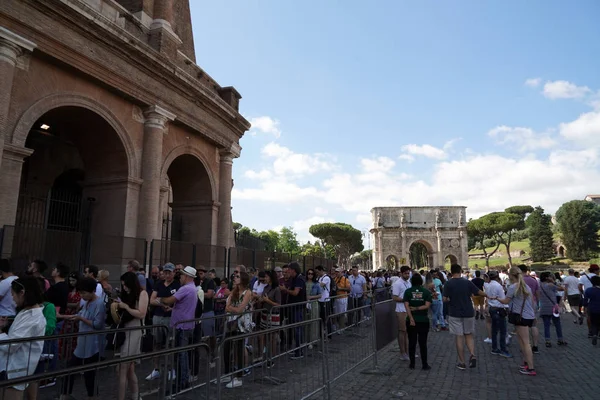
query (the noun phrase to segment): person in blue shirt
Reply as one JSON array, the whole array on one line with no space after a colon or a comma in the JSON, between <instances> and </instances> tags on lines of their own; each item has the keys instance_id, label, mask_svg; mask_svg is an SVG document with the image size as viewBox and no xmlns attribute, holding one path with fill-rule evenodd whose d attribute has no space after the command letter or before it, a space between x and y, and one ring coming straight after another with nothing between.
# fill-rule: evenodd
<instances>
[{"instance_id":1,"label":"person in blue shirt","mask_svg":"<svg viewBox=\"0 0 600 400\"><path fill-rule=\"evenodd\" d=\"M592 287L586 289L584 293L584 305L586 312L590 319L590 325L592 337L592 344L597 346L598 339L598 335L600 328L600 276L594 276L590 279Z\"/></svg>"},{"instance_id":2,"label":"person in blue shirt","mask_svg":"<svg viewBox=\"0 0 600 400\"><path fill-rule=\"evenodd\" d=\"M98 331L103 331L106 315L104 299L97 296L95 292L97 284L96 280L92 278L82 278L77 284L77 288L83 300L87 300L85 304L78 314L66 317L71 320L79 322L79 333ZM103 334L92 335L84 335L77 338L77 344L72 357L68 363L68 367L94 363L100 361L100 352L104 345ZM91 398L97 396L95 378L96 380L96 370L92 369L83 373L88 397ZM62 389L61 400L65 400L70 397L73 389L75 375L69 375L63 382Z\"/></svg>"}]
</instances>

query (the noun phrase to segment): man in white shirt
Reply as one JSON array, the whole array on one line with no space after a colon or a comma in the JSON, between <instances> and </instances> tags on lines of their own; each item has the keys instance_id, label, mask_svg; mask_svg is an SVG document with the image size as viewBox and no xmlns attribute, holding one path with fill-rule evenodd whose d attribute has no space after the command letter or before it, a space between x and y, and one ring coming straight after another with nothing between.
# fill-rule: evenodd
<instances>
[{"instance_id":1,"label":"man in white shirt","mask_svg":"<svg viewBox=\"0 0 600 400\"><path fill-rule=\"evenodd\" d=\"M16 306L11 293L11 284L13 280L17 279L17 276L14 276L12 272L12 268L10 260L6 259L0 259L0 272L3 279L0 282L0 317L12 317L16 316Z\"/></svg>"},{"instance_id":2,"label":"man in white shirt","mask_svg":"<svg viewBox=\"0 0 600 400\"><path fill-rule=\"evenodd\" d=\"M318 283L323 290L322 291L321 298L318 299L319 308L319 312L324 324L326 324L328 337L330 337L332 330L332 322L330 318L328 318L332 313L332 307L330 299L331 281L330 277L325 273L323 266L319 265L320 266L315 267L315 271L318 277Z\"/></svg>"},{"instance_id":3,"label":"man in white shirt","mask_svg":"<svg viewBox=\"0 0 600 400\"><path fill-rule=\"evenodd\" d=\"M409 280L410 274L410 268L407 266L402 266L400 271L401 277L392 284L392 293L393 299L396 303L396 309L395 309L398 322L398 341L399 349L401 354L400 359L403 361L409 361L408 350L407 323L406 318L407 315L404 303L404 292L412 286Z\"/></svg>"},{"instance_id":4,"label":"man in white shirt","mask_svg":"<svg viewBox=\"0 0 600 400\"><path fill-rule=\"evenodd\" d=\"M575 324L578 320L580 325L583 323L583 317L579 313L581 299L581 295L579 287L579 279L574 276L575 272L572 268L568 270L568 275L564 280L564 286L566 287L567 295L567 299L571 309L571 313L576 317Z\"/></svg>"},{"instance_id":5,"label":"man in white shirt","mask_svg":"<svg viewBox=\"0 0 600 400\"><path fill-rule=\"evenodd\" d=\"M492 325L492 354L499 355L508 358L512 358L512 356L507 350L506 344L507 326L507 310L508 306L501 303L498 299L503 300L505 297L505 293L500 281L499 274L495 271L490 271L488 274L490 281L488 285L486 285L486 293L488 297L488 307Z\"/></svg>"}]
</instances>

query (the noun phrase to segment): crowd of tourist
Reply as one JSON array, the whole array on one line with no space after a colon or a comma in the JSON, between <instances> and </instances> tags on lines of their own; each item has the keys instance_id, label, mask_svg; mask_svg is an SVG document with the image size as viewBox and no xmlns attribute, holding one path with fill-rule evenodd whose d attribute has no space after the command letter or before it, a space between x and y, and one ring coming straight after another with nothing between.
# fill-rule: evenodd
<instances>
[{"instance_id":1,"label":"crowd of tourist","mask_svg":"<svg viewBox=\"0 0 600 400\"><path fill-rule=\"evenodd\" d=\"M448 331L454 336L459 370L477 367L474 333L479 320L485 321L491 353L506 358L513 358L507 347L513 335L517 338L522 359L518 367L523 375L536 375L534 354L538 353L538 318L543 323L545 347L552 347L551 325L555 326L557 346L567 346L561 324L561 314L572 314L574 323L580 325L586 320L592 345L597 344L600 315L600 278L597 264L580 274L570 269L567 276L545 272L538 277L524 265L495 271L469 273L458 265L452 265L449 273L442 268L416 271L404 265L397 271L360 272L355 265L348 270L336 267L328 271L322 265L304 272L296 262L260 272L238 264L230 277L218 277L216 271L170 263L153 267L148 275L136 260L129 262L117 289L109 284L109 273L92 265L84 266L82 276L58 262L50 272L51 282L43 276L48 267L42 260L33 261L23 276L14 276L10 260L0 261L0 327L0 380L12 379L54 369L60 360L68 367L94 363L104 359L106 349L113 349L119 357L131 357L169 347L177 348L204 341L209 347L209 367L214 369L219 343L223 342L224 383L228 389L243 386L243 377L252 373L252 363L267 353L266 368L273 368L275 355L289 353L292 360L302 359L307 349L371 318L371 303L391 297L395 303L400 357L413 370L419 356L423 370L429 370L427 343L430 332ZM200 369L199 354L192 351L179 351L174 365L161 365L162 357L153 358L153 370L144 379L152 382L165 374L173 392L187 388L197 380ZM118 399L123 400L127 392L139 398L139 387L135 361L120 363L118 371ZM36 398L38 389L58 384L55 379L12 386L3 392L4 399ZM82 376L89 399L98 396L96 370L87 370ZM61 399L66 399L73 391L76 376L70 375L60 380ZM143 325L168 326L170 331L158 329L144 336ZM49 339L1 344L12 339L42 336ZM251 331L266 331L252 340L236 338ZM323 331L317 325L306 327L299 322L322 319ZM56 335L74 333L73 337L51 338ZM283 325L291 325L290 330L272 330ZM112 332L110 328L130 328Z\"/></svg>"}]
</instances>

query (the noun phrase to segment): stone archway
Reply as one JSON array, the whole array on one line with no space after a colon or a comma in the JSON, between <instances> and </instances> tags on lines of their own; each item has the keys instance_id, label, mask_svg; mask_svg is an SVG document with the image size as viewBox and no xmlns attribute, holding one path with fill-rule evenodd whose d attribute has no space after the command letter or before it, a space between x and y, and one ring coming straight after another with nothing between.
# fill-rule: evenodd
<instances>
[{"instance_id":1,"label":"stone archway","mask_svg":"<svg viewBox=\"0 0 600 400\"><path fill-rule=\"evenodd\" d=\"M566 257L566 250L565 246L561 245L559 245L557 249L557 257L564 258Z\"/></svg>"},{"instance_id":2,"label":"stone archway","mask_svg":"<svg viewBox=\"0 0 600 400\"><path fill-rule=\"evenodd\" d=\"M447 254L443 259L444 263L444 266L446 270L450 270L450 266L454 264L459 264L458 259L455 255L451 254Z\"/></svg>"},{"instance_id":3,"label":"stone archway","mask_svg":"<svg viewBox=\"0 0 600 400\"><path fill-rule=\"evenodd\" d=\"M414 269L421 269L423 268L430 269L434 267L434 252L433 247L428 241L421 239L413 241L408 247L409 259L410 267Z\"/></svg>"},{"instance_id":4,"label":"stone archway","mask_svg":"<svg viewBox=\"0 0 600 400\"><path fill-rule=\"evenodd\" d=\"M386 265L387 269L394 270L398 268L398 258L394 255L388 255L386 258Z\"/></svg>"},{"instance_id":5,"label":"stone archway","mask_svg":"<svg viewBox=\"0 0 600 400\"><path fill-rule=\"evenodd\" d=\"M40 257L52 262L60 260L76 266L89 261L94 251L101 255L113 250L116 259L120 248L113 240L109 250L105 245L109 237L128 236L129 231L135 233L135 219L127 218L135 209L138 183L130 179L130 166L132 158L118 133L104 117L87 107L68 105L50 109L38 117L30 126L22 145L32 153L23 161L19 183L15 183L18 194L15 210L15 228L13 257ZM18 127L13 137L19 145L23 139ZM27 121L29 117L22 117L20 123ZM31 108L26 114L33 115ZM93 240L93 250L90 244Z\"/></svg>"},{"instance_id":6,"label":"stone archway","mask_svg":"<svg viewBox=\"0 0 600 400\"><path fill-rule=\"evenodd\" d=\"M168 204L171 217L171 240L195 243L210 244L215 236L213 232L219 205L215 201L214 191L211 176L204 164L196 155L188 154L182 154L173 159L166 171L166 176L172 196L172 202Z\"/></svg>"}]
</instances>

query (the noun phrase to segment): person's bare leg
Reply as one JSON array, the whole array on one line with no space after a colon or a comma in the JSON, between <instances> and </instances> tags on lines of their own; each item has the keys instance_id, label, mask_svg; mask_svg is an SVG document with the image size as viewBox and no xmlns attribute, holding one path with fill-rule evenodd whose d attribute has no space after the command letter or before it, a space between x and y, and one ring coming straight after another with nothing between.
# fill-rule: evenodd
<instances>
[{"instance_id":1,"label":"person's bare leg","mask_svg":"<svg viewBox=\"0 0 600 400\"><path fill-rule=\"evenodd\" d=\"M118 390L118 400L124 400L127 387L127 383L128 367L129 366L124 363L118 366L119 383Z\"/></svg>"},{"instance_id":2,"label":"person's bare leg","mask_svg":"<svg viewBox=\"0 0 600 400\"><path fill-rule=\"evenodd\" d=\"M537 326L537 322L538 321L534 322L534 326L531 327L531 333L532 339L531 341L532 345L537 347L538 346L539 334L539 330ZM529 337L527 340L528 344L529 342Z\"/></svg>"},{"instance_id":3,"label":"person's bare leg","mask_svg":"<svg viewBox=\"0 0 600 400\"><path fill-rule=\"evenodd\" d=\"M127 370L127 380L128 380L133 400L138 400L139 394L139 389L137 376L135 373L135 363L131 362L128 367Z\"/></svg>"},{"instance_id":4,"label":"person's bare leg","mask_svg":"<svg viewBox=\"0 0 600 400\"><path fill-rule=\"evenodd\" d=\"M38 390L39 386L39 382L33 382L35 383L30 383L27 387L25 391L26 396L28 400L37 400Z\"/></svg>"},{"instance_id":5,"label":"person's bare leg","mask_svg":"<svg viewBox=\"0 0 600 400\"><path fill-rule=\"evenodd\" d=\"M518 326L517 325L516 330L520 341L521 349L524 358L527 363L529 369L534 369L533 353L531 347L529 340L529 336L528 327Z\"/></svg>"},{"instance_id":6,"label":"person's bare leg","mask_svg":"<svg viewBox=\"0 0 600 400\"><path fill-rule=\"evenodd\" d=\"M473 334L466 334L465 336L464 334L466 344L471 356L474 357L475 357L475 346Z\"/></svg>"},{"instance_id":7,"label":"person's bare leg","mask_svg":"<svg viewBox=\"0 0 600 400\"><path fill-rule=\"evenodd\" d=\"M463 340L464 340L462 335L456 335L455 338L456 347L459 361L462 365L465 363L464 358L464 344Z\"/></svg>"}]
</instances>

